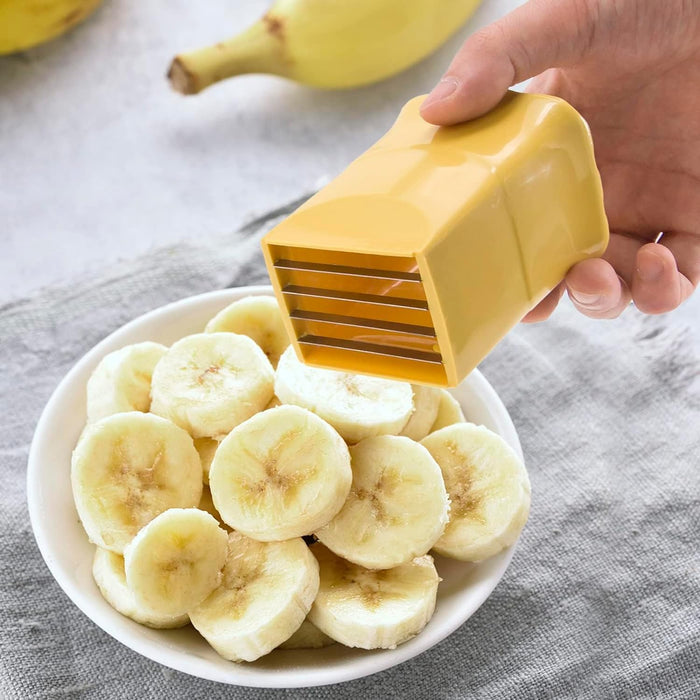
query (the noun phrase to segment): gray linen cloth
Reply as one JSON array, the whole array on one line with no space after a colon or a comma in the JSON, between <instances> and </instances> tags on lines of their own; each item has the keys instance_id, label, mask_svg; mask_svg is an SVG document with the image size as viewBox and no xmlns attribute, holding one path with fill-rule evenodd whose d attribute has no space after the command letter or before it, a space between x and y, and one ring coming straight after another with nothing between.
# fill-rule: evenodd
<instances>
[{"instance_id":1,"label":"gray linen cloth","mask_svg":"<svg viewBox=\"0 0 700 700\"><path fill-rule=\"evenodd\" d=\"M482 370L508 407L519 432L532 481L533 501L531 516L509 571L484 606L451 637L417 658L380 674L345 684L314 689L266 690L217 685L166 669L119 644L87 619L60 590L42 561L31 533L25 501L25 473L29 444L41 410L59 380L79 357L107 334L135 316L172 300L223 286L266 282L258 239L284 208L230 237L160 251L108 271L102 277L0 307L0 456L2 472L0 531L0 698L9 700L50 697L113 699L168 698L247 699L298 698L431 698L691 698L700 696L700 650L698 534L700 519L700 396L698 338L699 298L666 317L645 317L631 308L615 322L588 321L564 303L548 323L515 328L482 365Z\"/></svg>"}]
</instances>

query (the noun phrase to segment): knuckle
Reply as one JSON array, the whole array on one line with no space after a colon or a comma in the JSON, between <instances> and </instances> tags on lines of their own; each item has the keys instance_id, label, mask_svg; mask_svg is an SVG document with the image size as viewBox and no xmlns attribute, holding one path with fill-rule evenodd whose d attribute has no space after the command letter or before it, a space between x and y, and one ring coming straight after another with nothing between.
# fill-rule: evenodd
<instances>
[{"instance_id":1,"label":"knuckle","mask_svg":"<svg viewBox=\"0 0 700 700\"><path fill-rule=\"evenodd\" d=\"M647 289L643 289L634 294L633 299L634 304L639 311L649 315L656 315L666 313L673 310L679 306L680 300L677 295L670 294Z\"/></svg>"},{"instance_id":2,"label":"knuckle","mask_svg":"<svg viewBox=\"0 0 700 700\"><path fill-rule=\"evenodd\" d=\"M635 300L635 305L638 310L648 315L658 315L670 312L677 308L679 305L679 301L669 301L649 300L639 301Z\"/></svg>"},{"instance_id":3,"label":"knuckle","mask_svg":"<svg viewBox=\"0 0 700 700\"><path fill-rule=\"evenodd\" d=\"M464 44L464 48L468 50L472 50L480 55L488 55L497 53L501 44L503 43L503 31L496 25L490 25L479 30L470 36Z\"/></svg>"}]
</instances>

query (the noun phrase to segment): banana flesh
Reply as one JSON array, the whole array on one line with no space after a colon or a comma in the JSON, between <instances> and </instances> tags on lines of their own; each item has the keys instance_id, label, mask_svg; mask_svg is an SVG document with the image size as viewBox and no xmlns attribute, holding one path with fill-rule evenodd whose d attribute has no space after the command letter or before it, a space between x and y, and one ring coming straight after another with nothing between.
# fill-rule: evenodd
<instances>
[{"instance_id":1,"label":"banana flesh","mask_svg":"<svg viewBox=\"0 0 700 700\"><path fill-rule=\"evenodd\" d=\"M258 542L233 531L229 536L228 551L221 584L199 605L190 611L190 618L194 626L220 655L227 659L237 661L252 661L268 653L291 637L299 628L306 617L317 594L319 585L319 569L317 561L301 537L280 542Z\"/></svg>"},{"instance_id":2,"label":"banana flesh","mask_svg":"<svg viewBox=\"0 0 700 700\"><path fill-rule=\"evenodd\" d=\"M195 508L187 509L170 509L160 514L140 530L124 551L124 564L127 584L137 603L162 615L180 616L204 600L220 584L222 576L221 572L227 557L227 534L210 514Z\"/></svg>"},{"instance_id":3,"label":"banana flesh","mask_svg":"<svg viewBox=\"0 0 700 700\"><path fill-rule=\"evenodd\" d=\"M353 478L351 490L339 514L315 534L320 541L339 556L364 567L374 569L387 569L410 561L415 557L426 554L442 534L448 521L449 502L439 466L425 448L405 437L393 436L380 436L367 439L350 448Z\"/></svg>"},{"instance_id":4,"label":"banana flesh","mask_svg":"<svg viewBox=\"0 0 700 700\"><path fill-rule=\"evenodd\" d=\"M428 435L437 418L439 408L441 401L441 395L439 389L432 387L417 385L412 385L414 410L408 422L399 435L405 436L415 441L419 441Z\"/></svg>"},{"instance_id":5,"label":"banana flesh","mask_svg":"<svg viewBox=\"0 0 700 700\"><path fill-rule=\"evenodd\" d=\"M284 326L281 312L275 298L270 296L249 296L234 302L221 311L206 324L205 332L230 332L249 336L265 353L274 368L276 367L281 355L290 343Z\"/></svg>"},{"instance_id":6,"label":"banana flesh","mask_svg":"<svg viewBox=\"0 0 700 700\"><path fill-rule=\"evenodd\" d=\"M282 405L280 401L277 397L273 395L272 399L269 401L264 410L266 410L272 408Z\"/></svg>"},{"instance_id":7,"label":"banana flesh","mask_svg":"<svg viewBox=\"0 0 700 700\"><path fill-rule=\"evenodd\" d=\"M194 445L199 455L202 468L203 482L206 486L209 482L209 472L214 456L219 445L218 441L211 438L204 437L194 439Z\"/></svg>"},{"instance_id":8,"label":"banana flesh","mask_svg":"<svg viewBox=\"0 0 700 700\"><path fill-rule=\"evenodd\" d=\"M439 464L451 502L450 520L443 535L434 545L435 551L446 556L466 561L480 561L496 554L516 541L528 518L530 503L530 485L528 475L522 462L512 449L500 436L484 427L468 423L459 423L439 430L425 438L422 443Z\"/></svg>"},{"instance_id":9,"label":"banana flesh","mask_svg":"<svg viewBox=\"0 0 700 700\"><path fill-rule=\"evenodd\" d=\"M429 432L431 433L453 424L467 422L459 403L446 389L439 389L440 397L436 418Z\"/></svg>"},{"instance_id":10,"label":"banana flesh","mask_svg":"<svg viewBox=\"0 0 700 700\"><path fill-rule=\"evenodd\" d=\"M95 368L88 393L93 419L84 429L72 457L71 475L75 504L90 541L97 544L92 574L105 600L123 615L152 628L171 628L192 623L222 657L235 661L252 661L275 649L315 649L337 642L364 649L392 648L419 633L433 616L439 579L430 551L465 561L481 561L515 542L528 517L531 485L521 460L498 434L467 422L457 401L444 390L305 367L278 333L269 297L254 297L224 309L207 324L206 332L182 339L168 349L155 343L138 343L110 354ZM271 363L283 348L275 373Z\"/></svg>"},{"instance_id":11,"label":"banana flesh","mask_svg":"<svg viewBox=\"0 0 700 700\"><path fill-rule=\"evenodd\" d=\"M283 649L317 649L332 645L336 642L327 635L322 632L306 618L302 623L298 630L286 641L281 644L278 648Z\"/></svg>"},{"instance_id":12,"label":"banana flesh","mask_svg":"<svg viewBox=\"0 0 700 700\"><path fill-rule=\"evenodd\" d=\"M414 410L412 386L406 383L310 367L303 364L296 358L293 348L289 346L280 359L275 378L274 393L283 404L295 404L315 413L335 428L347 442L354 443L371 436L387 434L398 434L405 426Z\"/></svg>"},{"instance_id":13,"label":"banana flesh","mask_svg":"<svg viewBox=\"0 0 700 700\"><path fill-rule=\"evenodd\" d=\"M439 577L431 556L426 555L392 569L378 571L366 569L341 559L320 544L311 547L320 565L320 588L309 615L310 621L328 636L347 646L367 649L392 649L419 633L429 621L435 608Z\"/></svg>"},{"instance_id":14,"label":"banana flesh","mask_svg":"<svg viewBox=\"0 0 700 700\"><path fill-rule=\"evenodd\" d=\"M168 349L163 345L151 342L144 342L127 346L109 354L100 362L88 381L87 390L87 408L88 422L93 422L109 415L122 412L134 411L149 412L151 400L150 395L152 373L156 365Z\"/></svg>"},{"instance_id":15,"label":"banana flesh","mask_svg":"<svg viewBox=\"0 0 700 700\"><path fill-rule=\"evenodd\" d=\"M150 411L171 420L186 430L195 438L208 437L221 439L236 426L262 410L272 397L274 371L263 351L248 336L221 332L190 335L177 342L167 351L154 370L151 385L152 402Z\"/></svg>"},{"instance_id":16,"label":"banana flesh","mask_svg":"<svg viewBox=\"0 0 700 700\"><path fill-rule=\"evenodd\" d=\"M263 541L284 540L309 534L326 524L341 508L348 494L352 478L348 448L336 431L314 414L297 406L281 406L260 413L236 428L224 439L217 450L209 475L211 492L215 506L227 524L239 532Z\"/></svg>"},{"instance_id":17,"label":"banana flesh","mask_svg":"<svg viewBox=\"0 0 700 700\"><path fill-rule=\"evenodd\" d=\"M229 526L224 521L213 503L213 499L209 487L205 485L203 488L201 499L198 505L198 509L206 512L213 516L222 528L228 531L230 530Z\"/></svg>"},{"instance_id":18,"label":"banana flesh","mask_svg":"<svg viewBox=\"0 0 700 700\"><path fill-rule=\"evenodd\" d=\"M96 583L106 601L115 609L123 615L141 624L156 629L168 629L182 627L189 623L189 617L185 614L174 616L160 614L148 609L137 601L133 593L127 585L123 557L108 550L97 547L94 555L92 573Z\"/></svg>"},{"instance_id":19,"label":"banana flesh","mask_svg":"<svg viewBox=\"0 0 700 700\"><path fill-rule=\"evenodd\" d=\"M120 555L141 528L166 509L196 507L200 500L202 491L202 472L199 457L188 433L167 420L150 414L131 412L108 416L87 427L73 452L71 468L72 491L78 514L91 542Z\"/></svg>"}]
</instances>

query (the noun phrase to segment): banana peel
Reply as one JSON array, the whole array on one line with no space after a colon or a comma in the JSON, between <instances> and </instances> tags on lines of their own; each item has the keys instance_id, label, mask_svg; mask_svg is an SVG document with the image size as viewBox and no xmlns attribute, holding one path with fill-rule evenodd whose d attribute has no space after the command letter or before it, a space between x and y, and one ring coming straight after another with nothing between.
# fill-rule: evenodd
<instances>
[{"instance_id":1,"label":"banana peel","mask_svg":"<svg viewBox=\"0 0 700 700\"><path fill-rule=\"evenodd\" d=\"M100 4L100 0L0 0L0 55L9 54L26 49L50 40L66 32L87 18Z\"/></svg>"},{"instance_id":2,"label":"banana peel","mask_svg":"<svg viewBox=\"0 0 700 700\"><path fill-rule=\"evenodd\" d=\"M329 89L351 88L380 81L408 68L434 51L462 26L480 4L480 0L316 0L277 0L260 20L238 35L207 47L179 54L171 63L168 75L172 88L184 94L196 94L212 84L233 76L250 73L274 74L306 85Z\"/></svg>"}]
</instances>

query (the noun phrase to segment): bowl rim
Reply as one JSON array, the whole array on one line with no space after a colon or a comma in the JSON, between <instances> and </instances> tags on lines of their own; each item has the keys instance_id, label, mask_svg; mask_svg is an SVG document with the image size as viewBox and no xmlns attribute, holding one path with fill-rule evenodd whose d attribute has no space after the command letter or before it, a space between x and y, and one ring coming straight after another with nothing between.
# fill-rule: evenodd
<instances>
[{"instance_id":1,"label":"bowl rim","mask_svg":"<svg viewBox=\"0 0 700 700\"><path fill-rule=\"evenodd\" d=\"M239 675L232 661L231 674L216 673L207 660L191 655L187 666L176 663L177 655L168 654L166 649L153 646L149 640L126 634L116 628L80 586L75 585L69 573L56 556L50 544L43 520L40 482L42 471L41 455L46 448L44 443L58 409L73 386L75 378L96 365L110 349L115 337L138 329L175 310L183 310L212 302L230 303L244 296L273 293L269 285L255 285L230 288L189 296L148 311L117 328L89 350L75 363L56 386L42 412L34 432L29 453L26 482L28 511L32 530L40 552L51 574L72 603L94 623L113 638L144 657L170 668L207 680L246 687L292 688L321 686L345 682L376 673L400 664L428 650L447 637L468 620L490 595L504 574L512 559L517 542L491 559L495 567L485 585L479 585L479 594L465 616L460 615L446 624L422 632L407 643L390 650L375 650L383 653L369 652L341 668L282 670L259 669ZM479 370L475 369L460 387L468 382L493 410L499 420L501 436L523 457L521 445L514 425L501 399ZM314 675L304 680L303 675Z\"/></svg>"}]
</instances>

